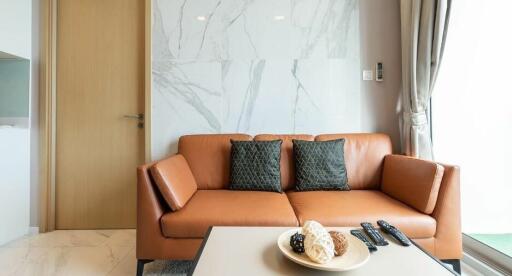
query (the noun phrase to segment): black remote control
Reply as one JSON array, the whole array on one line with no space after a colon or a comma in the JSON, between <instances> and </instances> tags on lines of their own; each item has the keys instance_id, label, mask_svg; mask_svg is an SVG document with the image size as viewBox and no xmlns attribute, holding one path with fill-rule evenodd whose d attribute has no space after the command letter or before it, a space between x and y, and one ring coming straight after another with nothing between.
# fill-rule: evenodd
<instances>
[{"instance_id":1,"label":"black remote control","mask_svg":"<svg viewBox=\"0 0 512 276\"><path fill-rule=\"evenodd\" d=\"M361 225L365 231L368 236L374 241L377 246L384 246L388 245L388 243L384 238L378 231L378 230L374 228L372 224L368 222L362 222Z\"/></svg>"},{"instance_id":2,"label":"black remote control","mask_svg":"<svg viewBox=\"0 0 512 276\"><path fill-rule=\"evenodd\" d=\"M350 233L354 236L361 240L368 248L370 252L372 252L377 251L377 247L369 240L366 237L361 230L351 230Z\"/></svg>"},{"instance_id":3,"label":"black remote control","mask_svg":"<svg viewBox=\"0 0 512 276\"><path fill-rule=\"evenodd\" d=\"M407 238L408 237L395 227L383 220L380 220L376 222L381 228L384 232L392 236L396 239L404 246L410 246L411 244L410 240Z\"/></svg>"}]
</instances>

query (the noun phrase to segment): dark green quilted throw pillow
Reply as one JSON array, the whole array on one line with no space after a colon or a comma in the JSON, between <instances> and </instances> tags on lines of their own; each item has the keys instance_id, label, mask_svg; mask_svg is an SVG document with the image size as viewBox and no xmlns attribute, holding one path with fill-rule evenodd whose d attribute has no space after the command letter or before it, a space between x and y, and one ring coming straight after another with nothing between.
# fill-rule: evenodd
<instances>
[{"instance_id":1,"label":"dark green quilted throw pillow","mask_svg":"<svg viewBox=\"0 0 512 276\"><path fill-rule=\"evenodd\" d=\"M344 147L345 139L338 139L329 141L311 141L293 140L293 148L295 160L296 176L296 190L301 191L328 190L351 190L348 184L347 173L344 158Z\"/></svg>"},{"instance_id":2,"label":"dark green quilted throw pillow","mask_svg":"<svg viewBox=\"0 0 512 276\"><path fill-rule=\"evenodd\" d=\"M281 148L282 140L266 141L237 141L231 140L231 158L230 189L235 190L269 191L278 192L282 192L281 184L280 167Z\"/></svg>"}]
</instances>

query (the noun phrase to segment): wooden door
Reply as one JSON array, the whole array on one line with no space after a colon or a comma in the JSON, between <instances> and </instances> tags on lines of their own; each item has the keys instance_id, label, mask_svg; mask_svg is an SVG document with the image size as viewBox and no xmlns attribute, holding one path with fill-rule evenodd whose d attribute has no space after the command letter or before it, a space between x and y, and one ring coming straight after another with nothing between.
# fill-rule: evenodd
<instances>
[{"instance_id":1,"label":"wooden door","mask_svg":"<svg viewBox=\"0 0 512 276\"><path fill-rule=\"evenodd\" d=\"M143 161L144 152L144 130L138 127L138 120L123 116L141 114L144 108L144 1L138 0L59 0L57 6L57 35L56 164L56 229L134 228L136 221L136 166Z\"/></svg>"}]
</instances>

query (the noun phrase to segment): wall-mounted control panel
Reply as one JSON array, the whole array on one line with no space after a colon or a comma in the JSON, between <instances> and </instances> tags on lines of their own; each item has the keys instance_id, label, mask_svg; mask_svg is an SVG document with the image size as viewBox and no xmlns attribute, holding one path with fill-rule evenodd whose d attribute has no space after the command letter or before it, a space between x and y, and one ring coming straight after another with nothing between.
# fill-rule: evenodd
<instances>
[{"instance_id":1,"label":"wall-mounted control panel","mask_svg":"<svg viewBox=\"0 0 512 276\"><path fill-rule=\"evenodd\" d=\"M375 76L376 74L375 80L379 82L382 82L383 80L383 64L382 62L378 62L375 67Z\"/></svg>"}]
</instances>

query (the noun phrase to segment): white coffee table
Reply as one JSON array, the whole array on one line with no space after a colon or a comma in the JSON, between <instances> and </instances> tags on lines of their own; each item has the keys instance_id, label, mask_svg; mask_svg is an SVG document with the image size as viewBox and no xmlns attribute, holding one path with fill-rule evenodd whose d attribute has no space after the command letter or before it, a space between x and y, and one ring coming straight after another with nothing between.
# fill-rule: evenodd
<instances>
[{"instance_id":1,"label":"white coffee table","mask_svg":"<svg viewBox=\"0 0 512 276\"><path fill-rule=\"evenodd\" d=\"M445 266L438 260L414 244L408 247L401 246L391 237L384 234L389 242L388 246L378 247L378 251L372 253L369 261L363 266L355 270L343 272L324 272L307 268L292 262L282 255L277 245L277 237L291 227L211 227L208 232L198 253L192 270L190 274L199 276L206 275L259 275L339 275L351 276L366 275L426 275L430 276L441 275L458 275L457 273ZM337 228L341 230L349 230L352 228Z\"/></svg>"}]
</instances>

